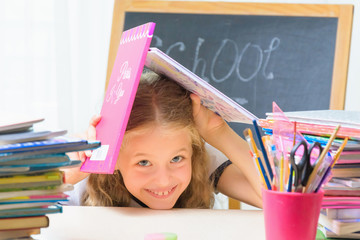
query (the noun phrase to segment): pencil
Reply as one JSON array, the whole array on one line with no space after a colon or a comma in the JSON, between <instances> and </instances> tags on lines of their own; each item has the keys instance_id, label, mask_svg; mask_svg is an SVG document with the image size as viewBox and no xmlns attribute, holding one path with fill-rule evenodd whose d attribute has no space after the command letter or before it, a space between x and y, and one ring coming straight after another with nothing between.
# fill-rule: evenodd
<instances>
[{"instance_id":1,"label":"pencil","mask_svg":"<svg viewBox=\"0 0 360 240\"><path fill-rule=\"evenodd\" d=\"M348 141L348 137L346 137L343 142L342 144L337 151L334 156L334 160L331 166L331 168L333 168L340 156L342 152Z\"/></svg>"},{"instance_id":2,"label":"pencil","mask_svg":"<svg viewBox=\"0 0 360 240\"><path fill-rule=\"evenodd\" d=\"M256 166L257 166L259 175L262 181L264 186L266 186L265 178L264 177L262 173L261 167L260 167L259 163L253 153L250 151L250 153L254 161Z\"/></svg>"},{"instance_id":3,"label":"pencil","mask_svg":"<svg viewBox=\"0 0 360 240\"><path fill-rule=\"evenodd\" d=\"M288 186L287 192L292 192L292 188L293 174L293 170L294 172L292 165L290 167L290 173L289 177ZM293 149L296 143L296 124L297 124L295 120L294 125L293 141L293 147L292 145Z\"/></svg>"},{"instance_id":4,"label":"pencil","mask_svg":"<svg viewBox=\"0 0 360 240\"><path fill-rule=\"evenodd\" d=\"M270 181L272 181L273 177L273 172L272 174L271 168L267 154L264 146L262 140L258 126L256 120L253 120L253 124L255 129L255 132L257 136L260 146L262 153L263 151L263 155L265 162L266 166L268 170L270 178Z\"/></svg>"},{"instance_id":5,"label":"pencil","mask_svg":"<svg viewBox=\"0 0 360 240\"><path fill-rule=\"evenodd\" d=\"M268 178L265 170L259 155L258 150L256 146L255 142L253 138L252 131L248 128L243 131L243 132L246 139L249 145L252 154L251 154L259 170L260 177L262 178L264 185L266 185L267 189L270 190L272 189L271 186L270 182Z\"/></svg>"},{"instance_id":6,"label":"pencil","mask_svg":"<svg viewBox=\"0 0 360 240\"><path fill-rule=\"evenodd\" d=\"M284 188L284 180L283 182L284 178L284 159L283 155L281 155L280 164L280 191L283 192Z\"/></svg>"},{"instance_id":7,"label":"pencil","mask_svg":"<svg viewBox=\"0 0 360 240\"><path fill-rule=\"evenodd\" d=\"M308 192L307 191L311 183L313 182L319 168L321 166L324 159L331 146L331 145L335 138L337 133L339 130L341 126L342 125L338 125L335 129L323 151L322 151L317 163L316 164L307 182L304 192Z\"/></svg>"}]
</instances>

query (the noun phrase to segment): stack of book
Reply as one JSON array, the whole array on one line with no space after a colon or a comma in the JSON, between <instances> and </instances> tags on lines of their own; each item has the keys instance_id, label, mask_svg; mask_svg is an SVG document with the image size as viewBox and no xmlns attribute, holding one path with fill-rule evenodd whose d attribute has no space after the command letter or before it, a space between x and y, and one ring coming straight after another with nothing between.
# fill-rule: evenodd
<instances>
[{"instance_id":1,"label":"stack of book","mask_svg":"<svg viewBox=\"0 0 360 240\"><path fill-rule=\"evenodd\" d=\"M326 237L337 238L349 238L360 239L360 112L337 110L322 110L320 111L312 111L284 112L286 120L296 124L296 128L309 143L316 141L320 142L322 146L326 145L332 132L337 125L341 125L336 138L333 142L331 148L333 156L343 143L345 138L349 138L340 156L334 164L330 175L322 186L324 195L319 222L323 229ZM267 112L268 118L259 121L265 132L271 133L274 122L278 119L276 114Z\"/></svg>"},{"instance_id":2,"label":"stack of book","mask_svg":"<svg viewBox=\"0 0 360 240\"><path fill-rule=\"evenodd\" d=\"M0 239L29 238L31 239L31 235L40 234L40 229L49 226L49 220L46 214L62 212L62 208L58 201L67 201L68 196L64 192L72 190L73 186L64 182L65 178L64 173L60 168L77 166L82 162L78 160L70 160L66 152L94 149L100 146L100 142L89 142L85 140L77 139L73 139L65 137L66 131L35 131L33 125L44 120L40 118L13 122L0 122Z\"/></svg>"},{"instance_id":3,"label":"stack of book","mask_svg":"<svg viewBox=\"0 0 360 240\"><path fill-rule=\"evenodd\" d=\"M324 187L324 195L323 208L320 217L320 222L325 228L325 234L327 237L338 238L347 238L360 239L360 162L359 147L355 147L355 140L353 140L343 152L334 167L332 173L332 178Z\"/></svg>"}]
</instances>

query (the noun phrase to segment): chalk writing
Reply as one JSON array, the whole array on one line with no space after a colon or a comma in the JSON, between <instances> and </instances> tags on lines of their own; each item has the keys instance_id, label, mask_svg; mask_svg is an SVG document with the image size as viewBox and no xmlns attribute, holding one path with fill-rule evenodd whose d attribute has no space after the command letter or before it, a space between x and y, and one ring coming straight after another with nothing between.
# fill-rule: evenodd
<instances>
[{"instance_id":1,"label":"chalk writing","mask_svg":"<svg viewBox=\"0 0 360 240\"><path fill-rule=\"evenodd\" d=\"M199 37L197 39L191 71L199 75L203 79L208 82L211 80L217 83L221 83L231 78L231 74L235 73L237 79L243 82L247 82L250 81L261 74L266 80L271 80L275 78L274 73L270 70L268 68L272 53L280 46L280 39L277 37L272 38L268 47L264 50L260 45L250 42L245 44L242 50L235 41L231 39L223 39L220 44L220 45L214 53L213 57L207 61L206 59L200 57L200 50L203 44L206 40ZM168 47L165 51L166 54L170 56L176 51L183 52L187 49L186 45L182 42L175 42ZM228 70L221 69L222 75L221 77L216 71L219 62L225 60L221 58L226 58L232 61ZM246 76L241 70L242 63L246 61L256 61L251 64L255 66L251 73ZM155 42L154 47L163 48L163 42L161 38L154 36ZM225 48L230 49L233 54L232 56L223 53ZM208 69L210 76L205 76ZM209 69L206 68L210 65ZM255 55L255 57L251 56Z\"/></svg>"}]
</instances>

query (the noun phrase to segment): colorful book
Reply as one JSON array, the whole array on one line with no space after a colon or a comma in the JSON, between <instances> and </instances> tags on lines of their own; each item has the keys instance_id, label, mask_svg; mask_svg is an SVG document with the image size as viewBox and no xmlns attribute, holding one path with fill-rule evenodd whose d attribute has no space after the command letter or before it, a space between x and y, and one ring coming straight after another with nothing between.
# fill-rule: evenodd
<instances>
[{"instance_id":1,"label":"colorful book","mask_svg":"<svg viewBox=\"0 0 360 240\"><path fill-rule=\"evenodd\" d=\"M294 121L311 124L318 125L327 125L335 127L339 124L343 127L359 129L360 127L360 111L333 110L317 110L313 111L303 111L283 112L290 121ZM273 118L273 113L266 113L269 119Z\"/></svg>"},{"instance_id":2,"label":"colorful book","mask_svg":"<svg viewBox=\"0 0 360 240\"><path fill-rule=\"evenodd\" d=\"M64 180L64 173L60 171L55 171L51 172L47 172L38 174L9 176L0 177L0 191L10 191L18 189L24 189L37 187L48 186L57 186L62 184Z\"/></svg>"},{"instance_id":3,"label":"colorful book","mask_svg":"<svg viewBox=\"0 0 360 240\"><path fill-rule=\"evenodd\" d=\"M353 206L360 207L360 199L359 197L343 196L324 196L323 199L322 203L322 207L325 208L335 207L344 206L348 207Z\"/></svg>"},{"instance_id":4,"label":"colorful book","mask_svg":"<svg viewBox=\"0 0 360 240\"><path fill-rule=\"evenodd\" d=\"M324 194L324 195L331 196L355 196L360 197L360 191L357 187L357 189L326 189L325 187L323 188ZM342 208L347 207L346 205L344 206L338 206L338 208Z\"/></svg>"},{"instance_id":5,"label":"colorful book","mask_svg":"<svg viewBox=\"0 0 360 240\"><path fill-rule=\"evenodd\" d=\"M49 140L39 141L27 142L11 144L0 145L0 153L12 153L30 151L40 150L47 149L51 149L68 146L74 146L83 145L87 144L87 140L79 139L73 139L61 137L57 137L59 138L54 138Z\"/></svg>"},{"instance_id":6,"label":"colorful book","mask_svg":"<svg viewBox=\"0 0 360 240\"><path fill-rule=\"evenodd\" d=\"M329 182L323 187L324 195L333 196L360 196L360 188L358 187L349 187L340 183L333 182L332 180Z\"/></svg>"},{"instance_id":7,"label":"colorful book","mask_svg":"<svg viewBox=\"0 0 360 240\"><path fill-rule=\"evenodd\" d=\"M43 216L26 217L8 218L4 218L0 219L0 230L13 230L19 229L40 228L44 228L49 226L49 218L45 215L41 215Z\"/></svg>"},{"instance_id":8,"label":"colorful book","mask_svg":"<svg viewBox=\"0 0 360 240\"><path fill-rule=\"evenodd\" d=\"M161 75L165 75L178 83L188 90L198 95L201 99L202 104L209 109L218 114L225 120L229 122L236 122L252 124L252 120L258 120L258 118L250 112L202 79L180 64L157 48L150 48L150 49L145 62L145 66L151 70Z\"/></svg>"},{"instance_id":9,"label":"colorful book","mask_svg":"<svg viewBox=\"0 0 360 240\"><path fill-rule=\"evenodd\" d=\"M40 234L40 228L30 228L28 229L10 230L2 231L0 235L0 240L19 239L17 240L26 239L26 237L30 237L31 235L35 235Z\"/></svg>"},{"instance_id":10,"label":"colorful book","mask_svg":"<svg viewBox=\"0 0 360 240\"><path fill-rule=\"evenodd\" d=\"M0 192L0 199L5 199L9 198L26 196L43 195L57 194L68 191L72 191L74 188L74 186L70 184L63 184L59 186L51 186L39 187L38 189L26 190L16 191L4 192Z\"/></svg>"},{"instance_id":11,"label":"colorful book","mask_svg":"<svg viewBox=\"0 0 360 240\"><path fill-rule=\"evenodd\" d=\"M56 205L56 202L32 202L30 203L26 203L8 204L0 204L0 211L3 210L13 209L18 208L18 209L34 207L38 207Z\"/></svg>"},{"instance_id":12,"label":"colorful book","mask_svg":"<svg viewBox=\"0 0 360 240\"><path fill-rule=\"evenodd\" d=\"M49 206L30 207L26 208L15 208L0 210L0 218L20 217L33 216L39 216L47 214L60 213L62 213L62 206L60 205L53 205Z\"/></svg>"},{"instance_id":13,"label":"colorful book","mask_svg":"<svg viewBox=\"0 0 360 240\"><path fill-rule=\"evenodd\" d=\"M360 179L359 177L355 178L337 178L333 177L331 180L332 182L339 183L346 186L353 188L360 188Z\"/></svg>"},{"instance_id":14,"label":"colorful book","mask_svg":"<svg viewBox=\"0 0 360 240\"><path fill-rule=\"evenodd\" d=\"M1 162L1 166L8 166L27 165L37 164L48 163L59 163L66 162L70 161L70 158L64 153L59 153L57 154L49 154L41 155L27 156L17 159L11 159L8 161L3 161Z\"/></svg>"},{"instance_id":15,"label":"colorful book","mask_svg":"<svg viewBox=\"0 0 360 240\"><path fill-rule=\"evenodd\" d=\"M339 178L350 177L360 177L360 164L354 164L348 165L350 164L342 165L338 165L336 163L332 170L333 177Z\"/></svg>"},{"instance_id":16,"label":"colorful book","mask_svg":"<svg viewBox=\"0 0 360 240\"><path fill-rule=\"evenodd\" d=\"M0 120L0 133L2 134L18 132L22 132L30 130L33 126L33 124L38 123L44 120L44 118L34 118L21 116L11 117L5 117L8 116L3 114Z\"/></svg>"},{"instance_id":17,"label":"colorful book","mask_svg":"<svg viewBox=\"0 0 360 240\"><path fill-rule=\"evenodd\" d=\"M2 204L14 204L23 203L42 202L50 202L67 201L69 196L67 194L63 193L58 193L60 194L42 195L23 196L8 198L4 199L0 199L0 207L1 205Z\"/></svg>"},{"instance_id":18,"label":"colorful book","mask_svg":"<svg viewBox=\"0 0 360 240\"><path fill-rule=\"evenodd\" d=\"M67 168L77 166L81 164L81 160L72 160L72 161L53 163L44 163L27 165L1 166L0 167L0 177L3 176L9 176L27 174L31 174L45 172L57 170L64 168Z\"/></svg>"},{"instance_id":19,"label":"colorful book","mask_svg":"<svg viewBox=\"0 0 360 240\"><path fill-rule=\"evenodd\" d=\"M344 219L360 219L360 208L346 208L336 209L328 208L326 209L322 209L322 213L326 215L328 218L341 220Z\"/></svg>"},{"instance_id":20,"label":"colorful book","mask_svg":"<svg viewBox=\"0 0 360 240\"><path fill-rule=\"evenodd\" d=\"M56 131L30 131L14 133L4 134L0 134L0 144L10 144L26 142L35 141L39 141L53 138L64 135L68 132L65 130L58 130Z\"/></svg>"},{"instance_id":21,"label":"colorful book","mask_svg":"<svg viewBox=\"0 0 360 240\"><path fill-rule=\"evenodd\" d=\"M313 135L330 136L334 131L334 126L315 124L311 124L307 123L297 122L297 130L302 133L305 134ZM338 137L344 138L350 136L352 137L350 139L360 140L360 129L358 128L354 128L344 127L342 125L337 134L337 138ZM271 119L259 119L259 125L264 128L268 129L272 129L274 121ZM354 142L349 141L347 145L344 150L360 150L360 145L359 141L352 141ZM341 144L336 142L334 142L332 147L338 148Z\"/></svg>"},{"instance_id":22,"label":"colorful book","mask_svg":"<svg viewBox=\"0 0 360 240\"><path fill-rule=\"evenodd\" d=\"M351 233L343 234L339 235L330 231L326 229L325 230L324 234L327 240L328 239L360 239L360 231Z\"/></svg>"},{"instance_id":23,"label":"colorful book","mask_svg":"<svg viewBox=\"0 0 360 240\"><path fill-rule=\"evenodd\" d=\"M139 82L142 72L146 56L148 51L155 27L155 23L148 23L123 32L118 49L117 54L110 79L101 111L102 118L96 127L97 139L101 141L102 145L100 148L94 151L91 158L86 159L81 168L81 171L86 172L113 174L119 151L126 128Z\"/></svg>"},{"instance_id":24,"label":"colorful book","mask_svg":"<svg viewBox=\"0 0 360 240\"><path fill-rule=\"evenodd\" d=\"M349 160L353 160L360 159L360 151L343 151L340 156L339 161L340 159Z\"/></svg>"},{"instance_id":25,"label":"colorful book","mask_svg":"<svg viewBox=\"0 0 360 240\"><path fill-rule=\"evenodd\" d=\"M320 224L334 233L339 235L348 234L358 231L360 231L360 223L357 219L353 219L339 220L329 218L325 215L322 213L320 213L319 221L319 225Z\"/></svg>"},{"instance_id":26,"label":"colorful book","mask_svg":"<svg viewBox=\"0 0 360 240\"><path fill-rule=\"evenodd\" d=\"M52 147L48 146L49 147L41 147L27 151L22 151L10 152L0 153L0 162L3 162L23 159L26 157L34 157L49 154L65 153L67 152L87 150L95 149L101 146L101 141L97 141L75 140L74 142L71 140L66 141L62 144L60 139L60 141L51 143ZM23 144L25 143L21 143L19 144ZM56 145L56 147L53 146Z\"/></svg>"}]
</instances>

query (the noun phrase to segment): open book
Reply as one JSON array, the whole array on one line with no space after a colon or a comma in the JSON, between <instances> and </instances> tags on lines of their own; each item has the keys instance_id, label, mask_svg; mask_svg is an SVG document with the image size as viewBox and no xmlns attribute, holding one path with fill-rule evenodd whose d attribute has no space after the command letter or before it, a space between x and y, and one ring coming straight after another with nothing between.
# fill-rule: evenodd
<instances>
[{"instance_id":1,"label":"open book","mask_svg":"<svg viewBox=\"0 0 360 240\"><path fill-rule=\"evenodd\" d=\"M257 120L257 117L221 92L202 79L180 64L157 48L150 48L144 65L156 73L167 76L181 85L188 90L198 95L201 99L202 104L209 109L218 114L225 120L229 122L236 122L252 124L252 120Z\"/></svg>"}]
</instances>

